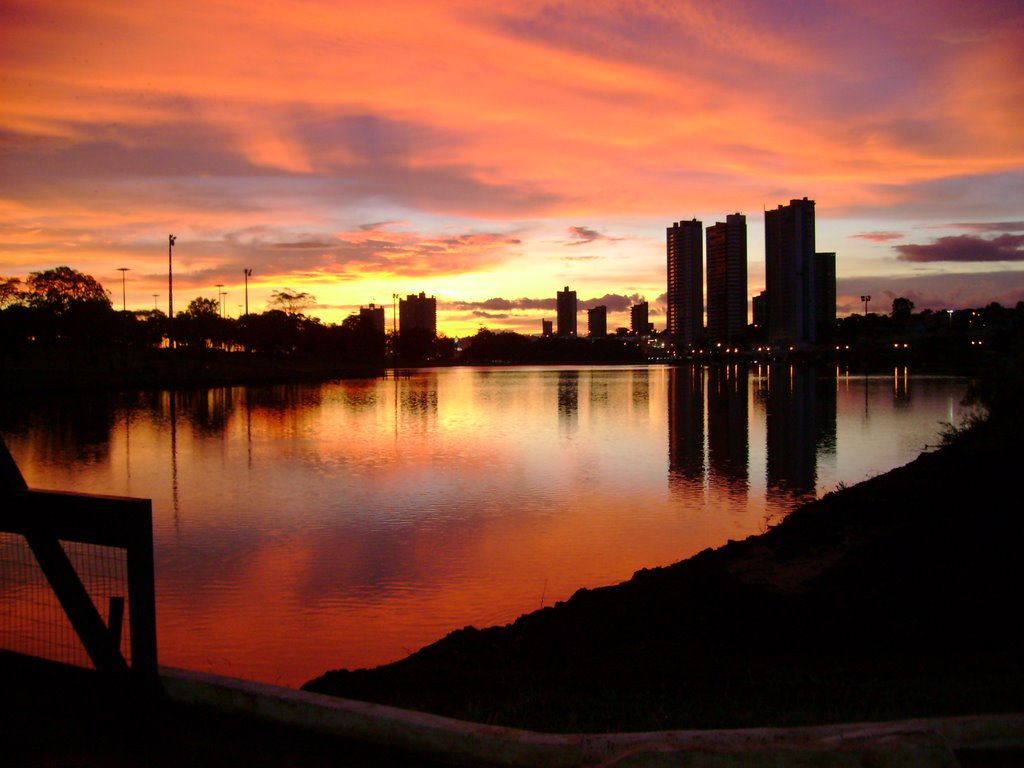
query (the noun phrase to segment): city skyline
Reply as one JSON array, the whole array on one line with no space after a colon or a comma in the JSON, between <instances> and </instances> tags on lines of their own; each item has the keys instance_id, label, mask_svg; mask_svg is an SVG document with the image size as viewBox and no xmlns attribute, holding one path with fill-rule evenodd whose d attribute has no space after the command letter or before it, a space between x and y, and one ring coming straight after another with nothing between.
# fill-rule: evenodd
<instances>
[{"instance_id":1,"label":"city skyline","mask_svg":"<svg viewBox=\"0 0 1024 768\"><path fill-rule=\"evenodd\" d=\"M17 1L6 4L0 38L4 194L0 198L0 277L18 277L64 264L93 276L130 310L168 309L167 235L174 234L174 304L179 310L196 297L230 297L225 310L234 316L245 295L251 312L263 311L272 292L290 288L317 296L308 313L338 324L370 302L389 310L393 294L436 296L438 329L452 336L471 335L481 326L532 333L556 310L553 286L573 285L581 307L607 305L609 327L627 326L631 304L647 300L655 327L665 327L664 225L681 217L712 221L731 210L748 217L748 299L764 289L764 211L777 202L807 196L817 201L817 249L840 254L836 304L840 315L863 311L860 295L873 295L872 311L887 311L893 298L905 295L920 309L958 308L1024 299L1024 226L1020 204L1024 181L1024 9L1017 3L938 0L896 8L865 2L825 2L792 15L777 2L693 3L525 3L509 9L481 2L387 0L372 7L309 1L253 8L222 0L181 5L149 0L132 3Z\"/></svg>"}]
</instances>

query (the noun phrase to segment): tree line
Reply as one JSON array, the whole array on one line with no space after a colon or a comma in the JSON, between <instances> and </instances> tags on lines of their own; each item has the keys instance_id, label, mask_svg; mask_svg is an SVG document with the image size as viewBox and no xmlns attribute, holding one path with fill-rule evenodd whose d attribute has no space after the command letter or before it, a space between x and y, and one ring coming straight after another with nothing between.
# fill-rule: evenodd
<instances>
[{"instance_id":1,"label":"tree line","mask_svg":"<svg viewBox=\"0 0 1024 768\"><path fill-rule=\"evenodd\" d=\"M66 266L29 274L24 281L16 277L0 278L0 349L11 353L27 346L125 345L150 348L171 347L200 351L219 350L294 357L328 359L338 363L374 364L384 361L388 338L365 319L353 314L338 326L304 314L316 302L312 294L285 289L273 292L267 310L234 318L223 317L219 301L211 298L197 297L171 319L162 310L115 311L109 294L95 278Z\"/></svg>"}]
</instances>

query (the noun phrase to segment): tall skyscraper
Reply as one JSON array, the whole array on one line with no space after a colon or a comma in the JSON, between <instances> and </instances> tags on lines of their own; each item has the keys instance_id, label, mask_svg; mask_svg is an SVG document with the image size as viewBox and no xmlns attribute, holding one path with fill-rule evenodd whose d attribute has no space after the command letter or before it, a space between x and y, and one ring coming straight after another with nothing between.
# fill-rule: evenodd
<instances>
[{"instance_id":1,"label":"tall skyscraper","mask_svg":"<svg viewBox=\"0 0 1024 768\"><path fill-rule=\"evenodd\" d=\"M425 331L432 336L436 336L436 298L427 296L422 292L418 295L411 294L399 301L399 329L401 333L417 330Z\"/></svg>"},{"instance_id":2,"label":"tall skyscraper","mask_svg":"<svg viewBox=\"0 0 1024 768\"><path fill-rule=\"evenodd\" d=\"M673 343L678 346L694 345L703 334L703 307L702 222L694 219L690 221L680 221L667 228L667 305L668 333Z\"/></svg>"},{"instance_id":3,"label":"tall skyscraper","mask_svg":"<svg viewBox=\"0 0 1024 768\"><path fill-rule=\"evenodd\" d=\"M588 336L592 338L602 338L607 336L607 307L603 305L588 309Z\"/></svg>"},{"instance_id":4,"label":"tall skyscraper","mask_svg":"<svg viewBox=\"0 0 1024 768\"><path fill-rule=\"evenodd\" d=\"M649 304L646 300L630 306L630 329L633 335L640 336L648 335L650 330L649 315Z\"/></svg>"},{"instance_id":5,"label":"tall skyscraper","mask_svg":"<svg viewBox=\"0 0 1024 768\"><path fill-rule=\"evenodd\" d=\"M779 205L777 209L765 212L766 283L768 322L768 340L774 342L812 342L816 340L818 323L815 243L814 200L793 199L788 206Z\"/></svg>"},{"instance_id":6,"label":"tall skyscraper","mask_svg":"<svg viewBox=\"0 0 1024 768\"><path fill-rule=\"evenodd\" d=\"M737 213L726 216L726 222L718 222L707 229L707 274L707 331L709 342L730 342L740 340L745 336L747 325L747 239L745 215Z\"/></svg>"},{"instance_id":7,"label":"tall skyscraper","mask_svg":"<svg viewBox=\"0 0 1024 768\"><path fill-rule=\"evenodd\" d=\"M575 291L570 291L567 285L564 290L557 293L557 335L561 337L575 337L577 333L577 299Z\"/></svg>"},{"instance_id":8,"label":"tall skyscraper","mask_svg":"<svg viewBox=\"0 0 1024 768\"><path fill-rule=\"evenodd\" d=\"M830 338L835 331L836 319L836 252L818 252L816 258L817 329L818 340L824 340Z\"/></svg>"}]
</instances>

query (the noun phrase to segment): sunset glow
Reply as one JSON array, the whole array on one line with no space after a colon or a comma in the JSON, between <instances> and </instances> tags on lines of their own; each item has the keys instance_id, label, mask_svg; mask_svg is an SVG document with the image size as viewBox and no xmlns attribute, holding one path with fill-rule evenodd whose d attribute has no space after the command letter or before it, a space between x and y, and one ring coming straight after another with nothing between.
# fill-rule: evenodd
<instances>
[{"instance_id":1,"label":"sunset glow","mask_svg":"<svg viewBox=\"0 0 1024 768\"><path fill-rule=\"evenodd\" d=\"M95 276L118 300L124 266L128 309L167 309L167 235L175 233L175 308L224 288L226 314L237 317L244 301L243 269L250 267L249 308L262 312L271 292L288 287L316 295L312 314L334 323L371 301L385 305L390 329L392 295L425 292L438 298L438 330L459 337L484 326L538 333L562 285L609 306L609 328L627 324L630 298L649 299L655 328L664 328L665 226L693 216L710 225L735 211L747 214L751 295L763 289L763 210L805 195L817 201L817 250L837 252L839 314L861 311L860 294L871 293L880 312L898 295L934 309L1024 300L1024 10L1018 2L939 0L904 5L838 0L795 7L783 2L524 2L502 7L477 0L380 0L370 3L305 0L287 3L13 0L0 9L0 134L0 278L66 265Z\"/></svg>"}]
</instances>

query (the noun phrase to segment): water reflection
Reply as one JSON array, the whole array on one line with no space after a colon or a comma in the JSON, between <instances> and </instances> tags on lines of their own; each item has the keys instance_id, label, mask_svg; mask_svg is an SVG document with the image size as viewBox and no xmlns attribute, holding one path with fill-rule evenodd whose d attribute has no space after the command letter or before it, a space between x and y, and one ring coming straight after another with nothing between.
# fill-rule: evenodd
<instances>
[{"instance_id":1,"label":"water reflection","mask_svg":"<svg viewBox=\"0 0 1024 768\"><path fill-rule=\"evenodd\" d=\"M684 486L692 484L703 484L704 464L704 371L696 365L669 369L668 402L668 441L670 486L676 481Z\"/></svg>"},{"instance_id":2,"label":"water reflection","mask_svg":"<svg viewBox=\"0 0 1024 768\"><path fill-rule=\"evenodd\" d=\"M766 474L770 492L797 495L812 494L816 484L816 448L818 432L817 388L814 368L786 365L769 365L766 423L767 439L767 453Z\"/></svg>"},{"instance_id":3,"label":"water reflection","mask_svg":"<svg viewBox=\"0 0 1024 768\"><path fill-rule=\"evenodd\" d=\"M780 366L730 367L438 369L388 378L322 384L21 399L0 404L0 430L32 486L153 498L160 642L163 662L296 685L330 667L374 664L392 660L462 625L502 623L578 589L626 579L635 569L672 562L709 546L757 532L787 512L794 500L864 478L911 459L937 435L941 421L957 421L963 381L915 378L902 368L891 376L864 377Z\"/></svg>"},{"instance_id":4,"label":"water reflection","mask_svg":"<svg viewBox=\"0 0 1024 768\"><path fill-rule=\"evenodd\" d=\"M579 391L580 371L574 370L562 370L558 372L557 387L557 397L559 420L560 425L566 433L573 433L578 422L579 400Z\"/></svg>"},{"instance_id":5,"label":"water reflection","mask_svg":"<svg viewBox=\"0 0 1024 768\"><path fill-rule=\"evenodd\" d=\"M737 491L746 489L749 469L748 428L748 394L749 376L745 366L729 365L710 368L707 373L708 420L708 472L710 482L719 481Z\"/></svg>"}]
</instances>

